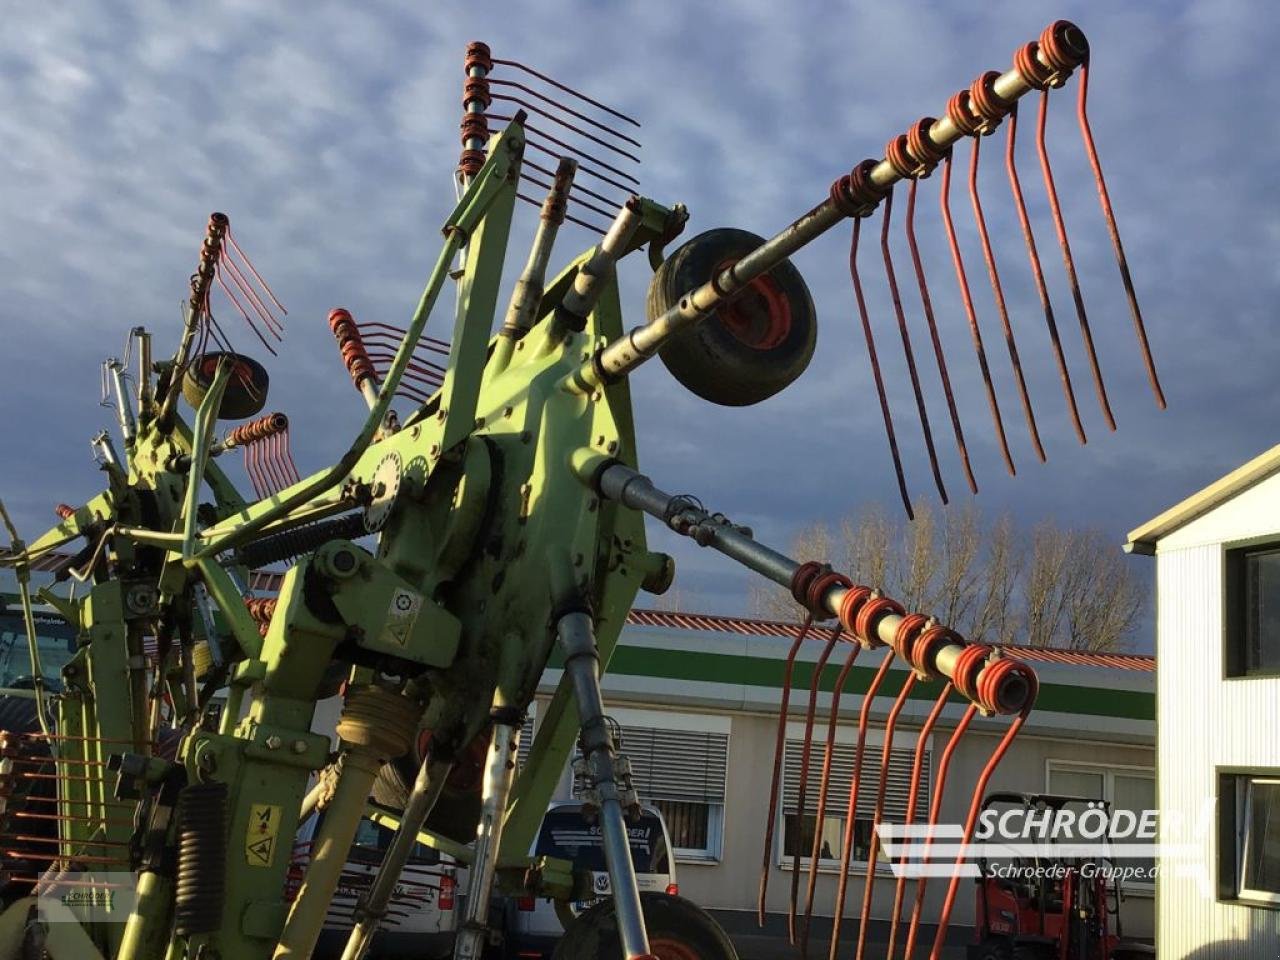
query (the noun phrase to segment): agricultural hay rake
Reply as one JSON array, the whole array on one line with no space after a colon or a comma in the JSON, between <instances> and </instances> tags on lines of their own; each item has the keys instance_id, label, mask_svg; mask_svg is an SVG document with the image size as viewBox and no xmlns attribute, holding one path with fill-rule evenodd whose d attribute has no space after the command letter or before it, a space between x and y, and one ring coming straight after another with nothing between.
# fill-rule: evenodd
<instances>
[{"instance_id":1,"label":"agricultural hay rake","mask_svg":"<svg viewBox=\"0 0 1280 960\"><path fill-rule=\"evenodd\" d=\"M326 468L302 477L289 450L287 416L266 410L269 374L231 344L241 324L273 355L283 338L285 310L217 212L209 219L174 355L156 360L148 331L134 328L124 357L104 368L123 446L104 433L93 439L107 488L27 545L8 524L32 652L31 718L0 737L0 809L6 910L0 917L0 956L128 960L296 958L311 955L360 819L368 815L396 831L379 873L357 907L345 960L365 956L413 844L424 842L469 865L468 896L454 956L475 959L487 949L491 893L584 899L590 880L565 861L526 854L576 742L593 794L614 896L570 924L557 957L732 956L728 941L704 912L677 897L638 895L625 826L638 801L612 738L598 684L638 590L665 591L675 565L646 546L644 515L787 588L806 615L787 656L760 890L764 914L794 665L801 646L826 629L807 699L798 814L846 809L831 957L840 956L855 812L869 795L881 820L893 730L913 689L937 688L914 755L909 821L937 822L951 756L977 716L1010 718L972 792L966 841L990 777L1034 706L1038 679L1028 666L817 562L790 559L693 497L665 492L639 471L627 375L656 355L694 393L721 404L755 404L801 375L814 351L815 307L789 255L851 220L851 279L904 503L910 506L858 267L861 225L881 209L883 259L938 490L945 494L888 241L895 185L906 181L905 227L923 311L969 487L976 489L913 226L919 183L941 165L940 199L967 318L1003 456L1014 470L948 201L955 149L970 143L969 190L1011 363L1021 367L975 183L980 143L1007 119L1007 169L1070 412L1085 439L1013 158L1018 102L1039 93L1038 154L1098 400L1113 426L1043 138L1050 93L1078 73L1079 120L1154 391L1163 402L1085 111L1089 49L1081 30L1061 20L1017 52L1011 70L987 73L949 100L942 118L923 118L834 183L821 202L768 241L740 230L710 230L667 254L688 214L637 195L635 121L534 70L473 43L466 51L458 197L421 299L404 328L337 307L328 322L367 414L349 448ZM837 796L830 783L840 695L856 659L880 653L880 668L862 698L850 795ZM936 928L929 956L938 957L958 889L950 878L939 917L923 916L925 879L910 884L897 879L889 956L923 947L922 922ZM42 672L31 611L37 598L77 628L77 649L54 691ZM517 199L541 209L532 249L499 323L499 285ZM643 248L653 269L645 324L624 327L615 265ZM806 874L794 852L788 897L791 938L807 952L818 859L817 833ZM521 770L514 756L524 713L552 657L564 671ZM953 698L965 706L936 767L928 811L914 801L930 733ZM553 245L566 222L600 238L548 281ZM452 338L446 343L423 332L452 273L458 284ZM323 810L300 882L289 882L290 852L301 822ZM815 739L822 666L841 665L823 735ZM219 464L239 447L255 496L244 497ZM858 907L856 957L869 956L870 876ZM342 696L337 730L314 729L317 701ZM57 580L73 582L70 594L30 582L61 551ZM893 660L911 668L895 695L880 692ZM878 771L867 732L887 701ZM1022 378L1018 393L1036 450L1043 453ZM808 782L815 750L823 752L819 779ZM218 420L245 421L219 436Z\"/></svg>"}]
</instances>

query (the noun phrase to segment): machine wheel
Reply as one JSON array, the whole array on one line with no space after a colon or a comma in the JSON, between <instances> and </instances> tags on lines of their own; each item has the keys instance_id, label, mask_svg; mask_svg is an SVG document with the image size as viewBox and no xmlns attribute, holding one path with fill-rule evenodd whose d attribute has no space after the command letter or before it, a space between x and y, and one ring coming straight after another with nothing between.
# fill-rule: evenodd
<instances>
[{"instance_id":1,"label":"machine wheel","mask_svg":"<svg viewBox=\"0 0 1280 960\"><path fill-rule=\"evenodd\" d=\"M737 954L730 939L710 915L682 897L657 893L642 893L641 902L652 954L661 960L737 960ZM607 899L581 914L565 933L552 955L552 960L611 960L623 957L612 900Z\"/></svg>"},{"instance_id":2,"label":"machine wheel","mask_svg":"<svg viewBox=\"0 0 1280 960\"><path fill-rule=\"evenodd\" d=\"M480 815L481 799L479 791L459 790L447 785L431 813L427 816L424 827L464 844L473 838ZM417 774L417 766L411 756L406 755L386 763L380 768L373 785L373 798L378 803L398 810L404 807Z\"/></svg>"},{"instance_id":3,"label":"machine wheel","mask_svg":"<svg viewBox=\"0 0 1280 960\"><path fill-rule=\"evenodd\" d=\"M675 378L696 395L720 405L743 406L760 402L782 390L806 370L816 345L816 317L812 298L798 270L787 260L754 281L740 296L699 323L671 338L660 350L661 359ZM702 233L682 245L664 261L650 282L646 308L650 322L678 303L680 298L764 243L762 238L743 230L722 228Z\"/></svg>"},{"instance_id":4,"label":"machine wheel","mask_svg":"<svg viewBox=\"0 0 1280 960\"><path fill-rule=\"evenodd\" d=\"M182 383L183 396L193 409L197 409L211 386L219 361L226 356L233 365L218 412L218 419L234 420L252 417L261 411L266 404L269 382L267 371L255 360L242 354L211 351L199 356L187 370Z\"/></svg>"}]
</instances>

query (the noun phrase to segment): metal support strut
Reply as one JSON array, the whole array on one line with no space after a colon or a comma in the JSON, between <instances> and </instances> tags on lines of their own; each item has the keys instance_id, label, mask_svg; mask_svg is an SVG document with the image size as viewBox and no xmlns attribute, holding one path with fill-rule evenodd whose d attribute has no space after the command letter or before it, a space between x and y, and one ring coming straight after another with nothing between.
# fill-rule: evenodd
<instances>
[{"instance_id":1,"label":"metal support strut","mask_svg":"<svg viewBox=\"0 0 1280 960\"><path fill-rule=\"evenodd\" d=\"M604 714L599 682L599 663L591 618L586 612L572 612L561 617L557 625L557 638L565 659L564 668L571 679L581 725L581 747L601 799L600 822L619 935L626 960L650 957L649 948L626 827L614 777L615 748Z\"/></svg>"},{"instance_id":2,"label":"metal support strut","mask_svg":"<svg viewBox=\"0 0 1280 960\"><path fill-rule=\"evenodd\" d=\"M470 870L464 921L457 936L454 955L455 960L479 960L485 948L490 898L514 772L520 731L523 721L521 711L515 707L495 705L491 713L494 723L484 776L481 812Z\"/></svg>"}]
</instances>

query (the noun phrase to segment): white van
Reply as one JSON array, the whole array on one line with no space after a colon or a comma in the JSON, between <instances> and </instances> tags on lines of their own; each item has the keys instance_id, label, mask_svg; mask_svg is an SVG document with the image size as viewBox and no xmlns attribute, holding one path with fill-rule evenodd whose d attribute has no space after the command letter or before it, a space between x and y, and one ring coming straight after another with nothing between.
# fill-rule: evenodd
<instances>
[{"instance_id":1,"label":"white van","mask_svg":"<svg viewBox=\"0 0 1280 960\"><path fill-rule=\"evenodd\" d=\"M584 805L576 800L551 803L530 855L553 857L573 862L576 869L590 871L594 898L573 903L572 910L577 915L610 894L610 881L604 857L601 829L597 818L584 815ZM522 960L539 960L550 957L564 930L550 898L527 897L506 901L503 906L505 956ZM640 892L679 894L668 831L660 811L652 806L642 805L637 820L627 822L633 863Z\"/></svg>"},{"instance_id":2,"label":"white van","mask_svg":"<svg viewBox=\"0 0 1280 960\"><path fill-rule=\"evenodd\" d=\"M450 956L457 926L456 901L456 861L424 845L416 844L396 885L386 916L374 938L371 954L379 959L410 958L417 960ZM318 960L340 957L354 923L352 917L359 896L368 889L393 835L392 831L363 818L328 911L323 930L313 957ZM296 841L289 872L289 894L295 893L309 862L312 840L323 818L323 813L303 824Z\"/></svg>"}]
</instances>

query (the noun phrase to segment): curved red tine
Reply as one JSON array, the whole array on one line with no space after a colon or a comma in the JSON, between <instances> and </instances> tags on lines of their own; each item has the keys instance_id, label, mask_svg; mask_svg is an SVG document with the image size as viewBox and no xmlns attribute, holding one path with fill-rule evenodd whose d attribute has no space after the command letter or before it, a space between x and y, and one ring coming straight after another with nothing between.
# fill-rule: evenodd
<instances>
[{"instance_id":1,"label":"curved red tine","mask_svg":"<svg viewBox=\"0 0 1280 960\"><path fill-rule=\"evenodd\" d=\"M576 217L570 214L566 213L564 217L566 221L570 222L599 234L603 235L607 234L608 229L607 225L594 224ZM544 201L540 199L535 198L523 193L517 192L516 194L517 198L541 209Z\"/></svg>"},{"instance_id":2,"label":"curved red tine","mask_svg":"<svg viewBox=\"0 0 1280 960\"><path fill-rule=\"evenodd\" d=\"M871 367L876 386L903 506L909 519L914 519L913 513L886 393L874 342L874 337L860 279L857 263L861 218L854 218L849 259L850 272Z\"/></svg>"},{"instance_id":3,"label":"curved red tine","mask_svg":"<svg viewBox=\"0 0 1280 960\"><path fill-rule=\"evenodd\" d=\"M944 504L948 503L948 498L942 478L915 361L914 354L898 287L889 242L889 233L894 193L890 190L884 198L881 237L881 248L886 274L904 351L926 447L934 480L941 499Z\"/></svg>"},{"instance_id":4,"label":"curved red tine","mask_svg":"<svg viewBox=\"0 0 1280 960\"><path fill-rule=\"evenodd\" d=\"M919 732L913 762L908 801L903 826L914 824L924 752L933 729L947 703L954 685L949 681L944 684ZM899 868L891 917L888 946L885 957L894 957L898 929L903 903L907 876L904 868L909 857L904 853L899 859ZM911 844L912 838L904 838L904 844Z\"/></svg>"},{"instance_id":5,"label":"curved red tine","mask_svg":"<svg viewBox=\"0 0 1280 960\"><path fill-rule=\"evenodd\" d=\"M882 817L887 784L888 769L892 758L893 738L897 720L917 679L917 675L913 670L907 674L885 722L880 774L874 811L872 833L868 858L867 875L860 918L855 960L862 960L865 950L867 929L869 925L877 856L880 848L879 830Z\"/></svg>"},{"instance_id":6,"label":"curved red tine","mask_svg":"<svg viewBox=\"0 0 1280 960\"><path fill-rule=\"evenodd\" d=\"M1016 469L1011 456L982 338L950 209L949 200L953 155L950 151L943 161L940 194L941 211L959 287L984 383L998 440L1007 469L1011 475L1016 475Z\"/></svg>"},{"instance_id":7,"label":"curved red tine","mask_svg":"<svg viewBox=\"0 0 1280 960\"><path fill-rule=\"evenodd\" d=\"M597 165L605 170L638 186L639 182L638 178L583 150L552 135L545 131L526 123L523 125L526 132L534 135ZM484 118L504 122L510 122L513 117L506 115L484 113Z\"/></svg>"},{"instance_id":8,"label":"curved red tine","mask_svg":"<svg viewBox=\"0 0 1280 960\"><path fill-rule=\"evenodd\" d=\"M638 148L643 148L641 142L578 111L528 86L515 81L502 79L486 78L490 86L504 86L516 89L552 105L558 109L590 125L608 133Z\"/></svg>"},{"instance_id":9,"label":"curved red tine","mask_svg":"<svg viewBox=\"0 0 1280 960\"><path fill-rule=\"evenodd\" d=\"M219 264L226 267L233 280L249 302L267 326L268 330L278 339L282 339L283 328L236 264L224 246Z\"/></svg>"},{"instance_id":10,"label":"curved red tine","mask_svg":"<svg viewBox=\"0 0 1280 960\"><path fill-rule=\"evenodd\" d=\"M797 796L796 821L799 827L792 855L792 867L788 916L788 935L791 943L796 944L796 914L800 872L800 843L806 811L808 772L811 754L813 726L823 670L835 646L841 637L841 629L838 624L832 630L814 665L810 683L804 730ZM815 833L821 832L821 823L819 819Z\"/></svg>"},{"instance_id":11,"label":"curved red tine","mask_svg":"<svg viewBox=\"0 0 1280 960\"><path fill-rule=\"evenodd\" d=\"M288 311L276 296L270 287L256 269L249 258L242 250L234 238L229 223L224 234L231 247L244 263L275 305L283 314L287 315Z\"/></svg>"},{"instance_id":12,"label":"curved red tine","mask_svg":"<svg viewBox=\"0 0 1280 960\"><path fill-rule=\"evenodd\" d=\"M1088 443L1080 416L1055 317L1037 248L1033 231L1016 167L1015 152L1018 109L1016 102L1011 108L1008 115L1008 133L1006 151L1006 169L1028 253L1037 290L1041 303L1068 409L1076 434L1081 444Z\"/></svg>"},{"instance_id":13,"label":"curved red tine","mask_svg":"<svg viewBox=\"0 0 1280 960\"><path fill-rule=\"evenodd\" d=\"M836 679L833 690L826 734L822 771L815 815L816 828L810 855L810 863L807 883L805 908L801 939L801 956L807 957L809 933L811 922L821 848L821 826L824 822L831 774L841 695L848 678L862 648L859 643L854 642Z\"/></svg>"},{"instance_id":14,"label":"curved red tine","mask_svg":"<svg viewBox=\"0 0 1280 960\"><path fill-rule=\"evenodd\" d=\"M256 464L253 453L253 449L251 444L245 444L243 450L243 461L246 473L248 474L256 495L258 499L262 499L261 484L256 472Z\"/></svg>"},{"instance_id":15,"label":"curved red tine","mask_svg":"<svg viewBox=\"0 0 1280 960\"><path fill-rule=\"evenodd\" d=\"M568 199L588 211L611 218L614 215L607 210L573 195L571 191ZM525 173L521 171L520 180L543 189L549 190L553 189L551 183Z\"/></svg>"},{"instance_id":16,"label":"curved red tine","mask_svg":"<svg viewBox=\"0 0 1280 960\"><path fill-rule=\"evenodd\" d=\"M288 430L286 429L283 435L283 457L286 464L291 485L300 481L301 477L291 452L291 444Z\"/></svg>"},{"instance_id":17,"label":"curved red tine","mask_svg":"<svg viewBox=\"0 0 1280 960\"><path fill-rule=\"evenodd\" d=\"M634 162L639 163L640 158L613 144L553 114L545 109L529 103L517 97L496 93L490 93L491 99L495 101L501 101L514 104L542 117L590 141Z\"/></svg>"},{"instance_id":18,"label":"curved red tine","mask_svg":"<svg viewBox=\"0 0 1280 960\"><path fill-rule=\"evenodd\" d=\"M568 93L601 110L638 128L641 126L637 120L586 95L524 64L517 61L491 57L491 62L496 65L503 65L521 70L562 91Z\"/></svg>"},{"instance_id":19,"label":"curved red tine","mask_svg":"<svg viewBox=\"0 0 1280 960\"><path fill-rule=\"evenodd\" d=\"M283 490L289 485L288 475L283 460L282 434L278 432L268 439L270 454L270 461L276 484L276 492Z\"/></svg>"},{"instance_id":20,"label":"curved red tine","mask_svg":"<svg viewBox=\"0 0 1280 960\"><path fill-rule=\"evenodd\" d=\"M885 657L863 696L855 751L851 785L846 810L846 820L843 833L836 901L833 912L829 960L838 960L840 931L847 892L849 867L851 858L863 759L871 706L895 658L893 648L886 648ZM869 874L866 882L872 882Z\"/></svg>"},{"instance_id":21,"label":"curved red tine","mask_svg":"<svg viewBox=\"0 0 1280 960\"><path fill-rule=\"evenodd\" d=\"M761 927L765 922L767 889L777 814L783 756L785 749L786 727L795 659L798 652L812 625L812 614L810 613L797 633L786 658L776 734L770 795L763 848L758 900L758 922Z\"/></svg>"},{"instance_id":22,"label":"curved red tine","mask_svg":"<svg viewBox=\"0 0 1280 960\"><path fill-rule=\"evenodd\" d=\"M914 219L918 180L912 179L909 187L905 221L905 231L921 297L923 311L929 330L932 345L960 457L970 491L976 495L978 490L953 393L943 350L937 329L935 316L914 228Z\"/></svg>"},{"instance_id":23,"label":"curved red tine","mask_svg":"<svg viewBox=\"0 0 1280 960\"><path fill-rule=\"evenodd\" d=\"M1097 397L1106 422L1110 430L1115 431L1116 425L1110 406L1092 336L1090 327L1057 193L1045 139L1049 92L1047 88L1041 95L1037 121L1037 150L1046 191L1071 290L1085 348L1089 360Z\"/></svg>"},{"instance_id":24,"label":"curved red tine","mask_svg":"<svg viewBox=\"0 0 1280 960\"><path fill-rule=\"evenodd\" d=\"M612 179L600 172L595 170L585 163L579 161L578 173L590 176L597 180L624 191L629 195L635 193L635 184L628 185ZM540 152L557 160L561 158L561 154L533 140L526 140L527 145Z\"/></svg>"},{"instance_id":25,"label":"curved red tine","mask_svg":"<svg viewBox=\"0 0 1280 960\"><path fill-rule=\"evenodd\" d=\"M241 315L247 325L259 340L267 351L274 356L278 355L276 351L267 341L223 278L222 271L217 271L216 276L217 283L232 302Z\"/></svg>"},{"instance_id":26,"label":"curved red tine","mask_svg":"<svg viewBox=\"0 0 1280 960\"><path fill-rule=\"evenodd\" d=\"M399 327L379 321L362 321L356 325L360 331L365 337L386 336L393 336L397 341L403 339L407 334L407 329ZM414 348L425 347L439 353L448 354L450 345L447 341L422 335Z\"/></svg>"},{"instance_id":27,"label":"curved red tine","mask_svg":"<svg viewBox=\"0 0 1280 960\"><path fill-rule=\"evenodd\" d=\"M1095 177L1100 202L1127 297L1135 329L1141 348L1150 384L1160 409L1166 409L1166 402L1158 377L1133 283L1087 115L1087 101L1089 65L1087 60L1081 65L1077 109L1077 116L1088 158Z\"/></svg>"},{"instance_id":28,"label":"curved red tine","mask_svg":"<svg viewBox=\"0 0 1280 960\"><path fill-rule=\"evenodd\" d=\"M980 158L981 137L974 137L970 163L968 186L975 222L977 226L994 298L1000 319L1024 414L1034 449L1040 461L1044 462L1046 458L1036 422L1012 328L1005 298L979 194L977 177Z\"/></svg>"},{"instance_id":29,"label":"curved red tine","mask_svg":"<svg viewBox=\"0 0 1280 960\"><path fill-rule=\"evenodd\" d=\"M938 766L935 786L930 804L928 824L933 825L937 824L949 766L957 746L978 711L977 704L970 703L961 718L949 739ZM916 892L904 950L904 960L911 960L918 935L924 900L927 878L922 875L917 882ZM924 862L928 863L928 852L933 838L926 836L922 856Z\"/></svg>"},{"instance_id":30,"label":"curved red tine","mask_svg":"<svg viewBox=\"0 0 1280 960\"><path fill-rule=\"evenodd\" d=\"M966 847L971 841L987 785L996 768L1024 724L1032 704L1028 703L1022 712L1013 720L985 766L976 783L965 825L961 846ZM956 868L952 873L939 917L934 943L929 955L930 960L940 960L950 918L958 890L961 866L967 857L963 848L955 860Z\"/></svg>"}]
</instances>

